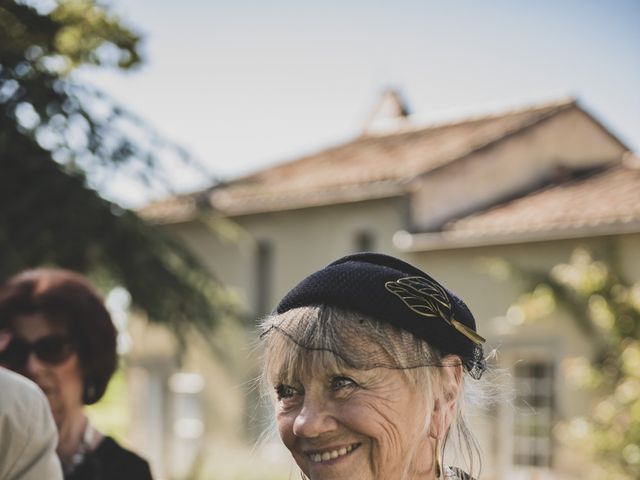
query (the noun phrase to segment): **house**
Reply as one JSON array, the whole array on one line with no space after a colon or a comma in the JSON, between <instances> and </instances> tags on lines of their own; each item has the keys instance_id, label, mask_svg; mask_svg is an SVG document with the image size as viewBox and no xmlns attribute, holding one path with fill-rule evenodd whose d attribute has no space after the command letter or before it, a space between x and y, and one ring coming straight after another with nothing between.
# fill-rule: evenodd
<instances>
[{"instance_id":1,"label":"house","mask_svg":"<svg viewBox=\"0 0 640 480\"><path fill-rule=\"evenodd\" d=\"M569 99L431 125L414 125L400 96L391 90L384 93L360 136L349 142L289 161L195 194L177 197L150 205L141 211L143 218L183 240L224 283L234 289L250 320L265 314L300 279L338 257L356 251L378 251L401 257L429 272L467 300L488 343L499 350L498 365L511 371L518 405L478 415L474 420L485 455L484 479L578 479L584 466L574 454L555 445L551 430L555 422L586 412L590 400L570 386L563 369L564 359L590 354L592 344L567 317L560 316L551 324L525 325L507 311L521 293L515 282L502 283L486 273L487 259L499 258L528 268L547 269L567 259L576 246L616 249L626 274L634 281L640 281L640 162L621 141L575 100ZM202 436L231 431L248 417L239 390L221 400L220 385L233 385L233 378L198 352L181 369L202 376L196 387L178 389L176 395L199 394L198 415L218 418L201 432ZM164 354L141 349L132 355L132 362L148 373ZM167 390L166 381L177 366L165 364L155 381L158 395ZM215 380L210 377L211 371L220 371ZM239 433L233 441L243 443Z\"/></svg>"}]
</instances>

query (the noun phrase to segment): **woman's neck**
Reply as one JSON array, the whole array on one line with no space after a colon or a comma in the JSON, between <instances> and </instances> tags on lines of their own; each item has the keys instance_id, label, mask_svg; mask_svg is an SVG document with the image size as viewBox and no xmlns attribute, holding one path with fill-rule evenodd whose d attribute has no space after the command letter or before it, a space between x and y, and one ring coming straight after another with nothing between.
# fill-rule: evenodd
<instances>
[{"instance_id":1,"label":"woman's neck","mask_svg":"<svg viewBox=\"0 0 640 480\"><path fill-rule=\"evenodd\" d=\"M68 415L58 423L58 435L59 437L58 446L56 451L63 465L67 465L71 462L73 455L77 453L83 440L88 421L82 410L79 410L73 414Z\"/></svg>"},{"instance_id":2,"label":"woman's neck","mask_svg":"<svg viewBox=\"0 0 640 480\"><path fill-rule=\"evenodd\" d=\"M413 458L407 469L403 478L410 480L440 480L437 473L436 444L436 440L429 435L420 442L413 452Z\"/></svg>"}]
</instances>

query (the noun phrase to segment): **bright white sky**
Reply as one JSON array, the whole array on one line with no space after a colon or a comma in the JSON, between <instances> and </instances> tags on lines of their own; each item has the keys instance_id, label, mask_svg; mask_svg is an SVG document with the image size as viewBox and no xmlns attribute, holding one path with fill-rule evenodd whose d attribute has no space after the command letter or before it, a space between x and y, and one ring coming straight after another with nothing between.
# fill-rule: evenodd
<instances>
[{"instance_id":1,"label":"bright white sky","mask_svg":"<svg viewBox=\"0 0 640 480\"><path fill-rule=\"evenodd\" d=\"M101 87L170 138L186 147L217 177L230 178L347 140L358 134L379 92L388 85L399 87L415 113L422 119L435 119L573 95L634 150L640 151L640 0L544 0L517 2L510 0L465 1L397 0L250 1L244 0L120 0L113 3L116 11L145 36L144 52L147 62L143 69L126 75L82 71L83 77ZM151 198L121 179L102 192L128 206L139 205ZM183 167L170 172L178 191L189 191L206 185L202 176L188 175Z\"/></svg>"}]
</instances>

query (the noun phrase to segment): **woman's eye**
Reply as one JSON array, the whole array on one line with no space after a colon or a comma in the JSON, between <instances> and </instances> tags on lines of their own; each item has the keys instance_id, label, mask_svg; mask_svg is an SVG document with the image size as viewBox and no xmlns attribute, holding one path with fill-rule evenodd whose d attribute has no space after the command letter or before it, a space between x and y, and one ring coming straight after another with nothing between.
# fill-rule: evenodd
<instances>
[{"instance_id":1,"label":"woman's eye","mask_svg":"<svg viewBox=\"0 0 640 480\"><path fill-rule=\"evenodd\" d=\"M282 384L278 384L275 388L278 400L292 398L297 392L295 388L291 386Z\"/></svg>"},{"instance_id":2,"label":"woman's eye","mask_svg":"<svg viewBox=\"0 0 640 480\"><path fill-rule=\"evenodd\" d=\"M348 377L340 376L336 376L331 379L331 387L334 391L341 390L347 388L351 388L359 386L355 381Z\"/></svg>"}]
</instances>

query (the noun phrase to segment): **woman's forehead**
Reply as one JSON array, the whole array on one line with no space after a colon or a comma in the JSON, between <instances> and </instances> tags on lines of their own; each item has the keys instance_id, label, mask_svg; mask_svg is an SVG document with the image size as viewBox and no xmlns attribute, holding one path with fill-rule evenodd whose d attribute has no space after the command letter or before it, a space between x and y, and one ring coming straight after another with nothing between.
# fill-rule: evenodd
<instances>
[{"instance_id":1,"label":"woman's forehead","mask_svg":"<svg viewBox=\"0 0 640 480\"><path fill-rule=\"evenodd\" d=\"M301 349L298 347L295 355L292 355L280 362L274 370L272 378L275 382L290 381L300 381L311 379L328 379L336 375L353 377L362 380L376 377L380 379L385 378L390 371L390 369L378 368L369 369L354 365L332 352L317 350L313 351Z\"/></svg>"},{"instance_id":2,"label":"woman's forehead","mask_svg":"<svg viewBox=\"0 0 640 480\"><path fill-rule=\"evenodd\" d=\"M280 359L276 360L276 366L280 376L314 376L329 372L345 371L350 367L347 362L334 353L326 350L311 350L295 345Z\"/></svg>"},{"instance_id":3,"label":"woman's forehead","mask_svg":"<svg viewBox=\"0 0 640 480\"><path fill-rule=\"evenodd\" d=\"M19 315L12 320L12 327L15 334L27 340L32 341L51 334L63 334L67 330L58 322L53 322L46 316L42 313L29 314Z\"/></svg>"},{"instance_id":4,"label":"woman's forehead","mask_svg":"<svg viewBox=\"0 0 640 480\"><path fill-rule=\"evenodd\" d=\"M393 348L389 348L396 339L391 339L388 334L377 333L361 327L347 323L339 326L331 325L314 326L314 328L307 328L297 325L279 325L270 333L268 342L278 349L288 350L296 346L311 353L316 352L335 356L338 360L342 359L349 363L350 359L357 358L364 358L385 356L389 357Z\"/></svg>"}]
</instances>

